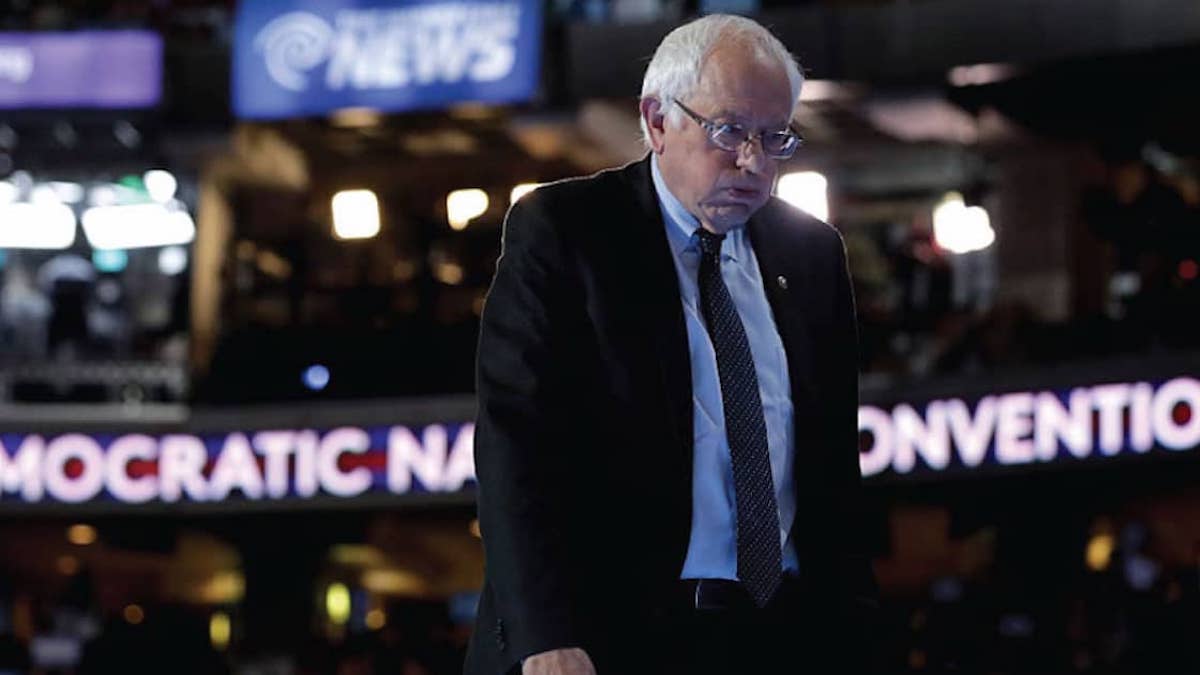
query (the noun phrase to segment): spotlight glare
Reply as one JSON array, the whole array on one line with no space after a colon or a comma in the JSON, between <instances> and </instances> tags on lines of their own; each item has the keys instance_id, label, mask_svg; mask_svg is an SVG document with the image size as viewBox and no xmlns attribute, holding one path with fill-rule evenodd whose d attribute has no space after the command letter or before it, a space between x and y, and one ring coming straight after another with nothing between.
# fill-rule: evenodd
<instances>
[{"instance_id":1,"label":"spotlight glare","mask_svg":"<svg viewBox=\"0 0 1200 675\"><path fill-rule=\"evenodd\" d=\"M325 608L330 620L335 624L342 625L348 621L351 613L351 598L349 590L345 584L336 581L327 588L325 596Z\"/></svg>"},{"instance_id":2,"label":"spotlight glare","mask_svg":"<svg viewBox=\"0 0 1200 675\"><path fill-rule=\"evenodd\" d=\"M309 389L315 391L321 391L327 386L330 380L330 372L326 366L319 364L315 364L308 367L304 372L302 377L304 385Z\"/></svg>"},{"instance_id":3,"label":"spotlight glare","mask_svg":"<svg viewBox=\"0 0 1200 675\"><path fill-rule=\"evenodd\" d=\"M487 194L484 190L476 188L451 191L447 196L447 215L450 226L456 230L462 230L466 228L471 220L486 212L489 204L489 199Z\"/></svg>"},{"instance_id":4,"label":"spotlight glare","mask_svg":"<svg viewBox=\"0 0 1200 675\"><path fill-rule=\"evenodd\" d=\"M85 546L95 543L98 537L97 531L93 526L85 524L76 524L69 527L67 531L67 538L70 543L80 546Z\"/></svg>"},{"instance_id":5,"label":"spotlight glare","mask_svg":"<svg viewBox=\"0 0 1200 675\"><path fill-rule=\"evenodd\" d=\"M995 233L990 224L990 219L986 210L978 206L966 207L961 195L955 192L947 194L934 210L933 215L934 238L940 247L953 253L962 254L985 249L995 242Z\"/></svg>"},{"instance_id":6,"label":"spotlight glare","mask_svg":"<svg viewBox=\"0 0 1200 675\"><path fill-rule=\"evenodd\" d=\"M543 185L540 183L522 183L513 187L510 194L510 204L515 203L523 196Z\"/></svg>"},{"instance_id":7,"label":"spotlight glare","mask_svg":"<svg viewBox=\"0 0 1200 675\"><path fill-rule=\"evenodd\" d=\"M188 260L187 251L183 246L167 246L160 250L158 258L158 264L160 272L168 276L174 276L180 274L186 269Z\"/></svg>"},{"instance_id":8,"label":"spotlight glare","mask_svg":"<svg viewBox=\"0 0 1200 675\"><path fill-rule=\"evenodd\" d=\"M209 628L210 640L213 647L219 651L222 651L228 647L231 636L231 620L228 614L224 612L215 612L210 619Z\"/></svg>"},{"instance_id":9,"label":"spotlight glare","mask_svg":"<svg viewBox=\"0 0 1200 675\"><path fill-rule=\"evenodd\" d=\"M343 190L332 197L333 226L335 237L344 240L373 238L380 230L380 217L378 199L373 191L367 189Z\"/></svg>"},{"instance_id":10,"label":"spotlight glare","mask_svg":"<svg viewBox=\"0 0 1200 675\"><path fill-rule=\"evenodd\" d=\"M143 182L150 197L156 202L165 204L173 200L178 188L177 180L170 172L160 169L146 171L143 177Z\"/></svg>"},{"instance_id":11,"label":"spotlight glare","mask_svg":"<svg viewBox=\"0 0 1200 675\"><path fill-rule=\"evenodd\" d=\"M823 221L828 220L829 212L827 190L828 182L825 176L818 172L812 171L806 171L786 174L780 177L777 184L776 193L779 198Z\"/></svg>"}]
</instances>

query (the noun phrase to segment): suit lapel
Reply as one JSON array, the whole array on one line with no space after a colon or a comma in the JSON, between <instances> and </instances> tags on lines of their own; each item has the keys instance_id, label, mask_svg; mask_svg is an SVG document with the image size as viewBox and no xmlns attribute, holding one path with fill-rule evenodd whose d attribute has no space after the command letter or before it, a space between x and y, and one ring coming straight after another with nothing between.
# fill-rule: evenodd
<instances>
[{"instance_id":1,"label":"suit lapel","mask_svg":"<svg viewBox=\"0 0 1200 675\"><path fill-rule=\"evenodd\" d=\"M758 261L766 295L787 356L793 409L799 411L806 402L816 400L813 385L815 373L813 359L814 350L808 325L801 309L814 301L812 284L805 267L797 261L802 261L805 253L789 243L775 228L783 226L771 223L764 213L770 206L763 208L749 220L747 227L751 243Z\"/></svg>"}]
</instances>

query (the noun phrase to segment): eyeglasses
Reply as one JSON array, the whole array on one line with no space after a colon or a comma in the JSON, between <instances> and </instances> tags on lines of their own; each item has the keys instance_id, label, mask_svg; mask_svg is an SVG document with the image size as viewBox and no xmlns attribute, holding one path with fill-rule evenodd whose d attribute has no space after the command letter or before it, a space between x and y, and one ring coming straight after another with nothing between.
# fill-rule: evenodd
<instances>
[{"instance_id":1,"label":"eyeglasses","mask_svg":"<svg viewBox=\"0 0 1200 675\"><path fill-rule=\"evenodd\" d=\"M760 141L764 154L772 159L783 160L790 158L803 143L803 139L799 133L790 127L784 130L763 131L753 134L741 125L729 123L719 123L708 119L693 111L676 99L670 99L695 122L708 133L710 139L717 147L730 152L737 152L743 144L756 138Z\"/></svg>"}]
</instances>

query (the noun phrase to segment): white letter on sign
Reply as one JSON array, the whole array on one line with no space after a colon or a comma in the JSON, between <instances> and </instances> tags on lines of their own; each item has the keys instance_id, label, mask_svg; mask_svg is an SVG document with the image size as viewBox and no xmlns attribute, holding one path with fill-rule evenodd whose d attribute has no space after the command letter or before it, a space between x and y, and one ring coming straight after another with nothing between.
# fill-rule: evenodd
<instances>
[{"instance_id":1,"label":"white letter on sign","mask_svg":"<svg viewBox=\"0 0 1200 675\"><path fill-rule=\"evenodd\" d=\"M328 432L322 440L318 449L317 464L317 471L322 488L332 494L343 497L357 496L370 488L372 478L370 470L365 467L358 467L348 472L342 472L338 466L338 459L344 453L364 454L368 449L370 441L367 432L357 428L345 427Z\"/></svg>"},{"instance_id":2,"label":"white letter on sign","mask_svg":"<svg viewBox=\"0 0 1200 675\"><path fill-rule=\"evenodd\" d=\"M53 440L47 448L44 470L46 487L51 496L60 501L71 503L80 503L91 499L98 495L103 486L104 476L104 454L95 440L82 434L68 434ZM72 460L77 460L82 469L76 478L66 476L66 465Z\"/></svg>"},{"instance_id":3,"label":"white letter on sign","mask_svg":"<svg viewBox=\"0 0 1200 675\"><path fill-rule=\"evenodd\" d=\"M153 461L156 455L157 447L156 441L149 436L136 434L119 437L109 447L105 473L109 492L117 499L129 503L143 503L154 499L158 492L158 486L153 476L145 475L135 479L129 475L128 466L131 460L138 459L145 461Z\"/></svg>"}]
</instances>

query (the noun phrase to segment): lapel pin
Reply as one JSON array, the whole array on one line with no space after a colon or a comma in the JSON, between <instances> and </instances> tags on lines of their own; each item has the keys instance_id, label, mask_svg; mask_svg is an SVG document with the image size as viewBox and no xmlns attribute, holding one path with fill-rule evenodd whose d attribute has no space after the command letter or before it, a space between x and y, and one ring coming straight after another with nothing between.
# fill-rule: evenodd
<instances>
[{"instance_id":1,"label":"lapel pin","mask_svg":"<svg viewBox=\"0 0 1200 675\"><path fill-rule=\"evenodd\" d=\"M788 287L788 281L786 277L782 275L779 275L776 280L779 287L785 291Z\"/></svg>"}]
</instances>

